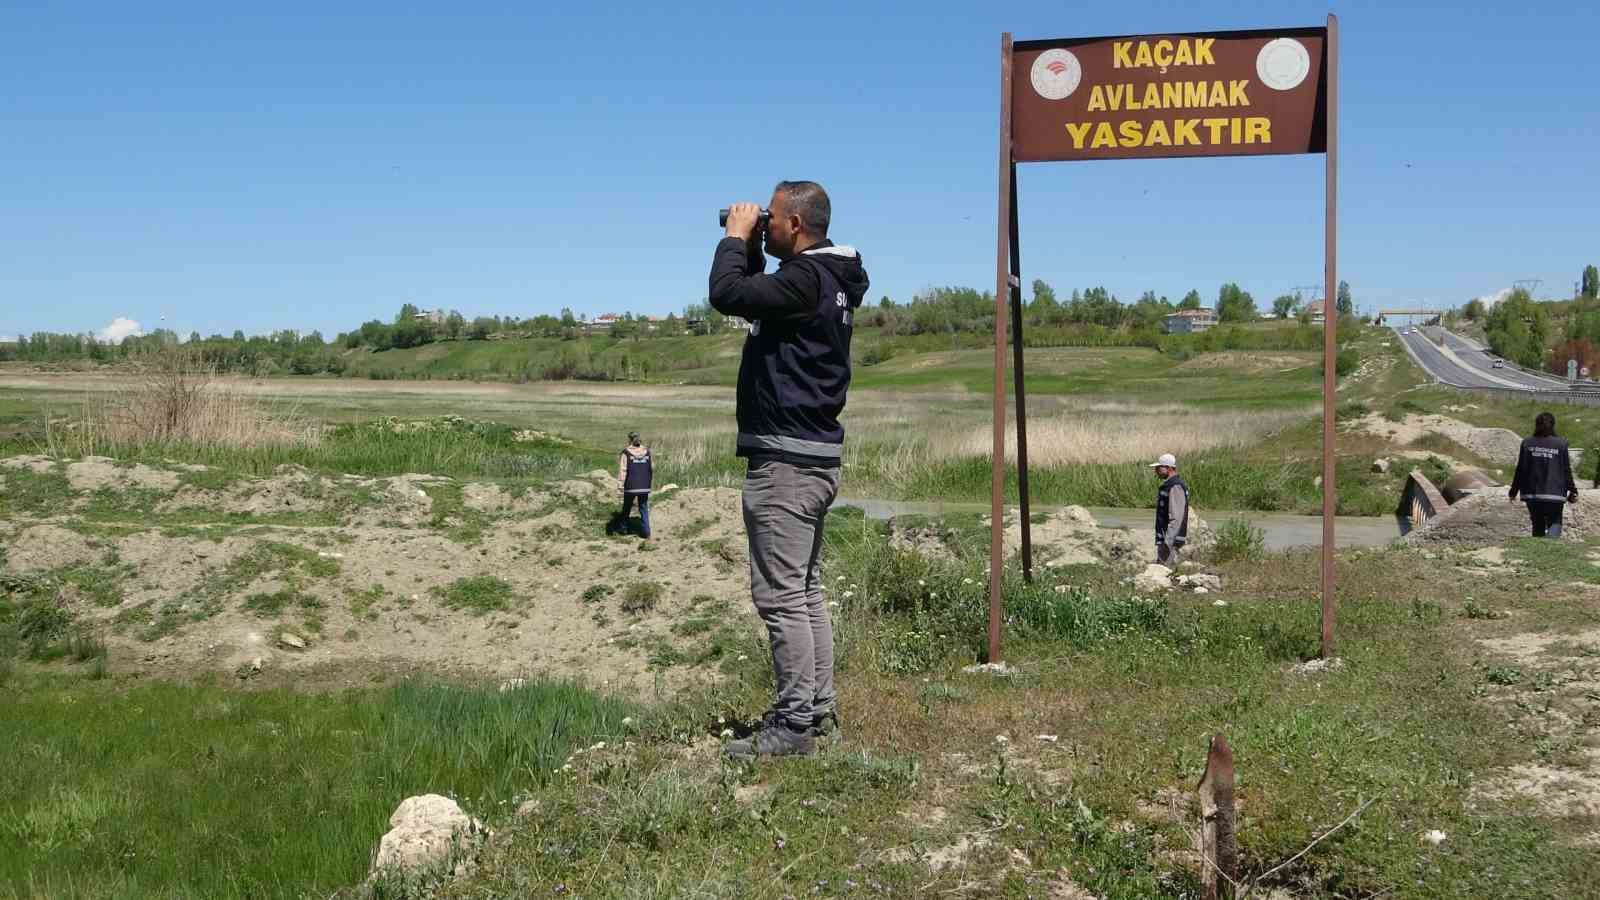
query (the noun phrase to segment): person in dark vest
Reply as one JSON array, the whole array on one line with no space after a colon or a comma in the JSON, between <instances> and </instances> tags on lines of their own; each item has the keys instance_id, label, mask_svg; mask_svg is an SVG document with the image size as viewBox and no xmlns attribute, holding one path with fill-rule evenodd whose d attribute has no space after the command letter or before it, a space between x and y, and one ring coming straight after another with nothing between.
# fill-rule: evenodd
<instances>
[{"instance_id":1,"label":"person in dark vest","mask_svg":"<svg viewBox=\"0 0 1600 900\"><path fill-rule=\"evenodd\" d=\"M650 449L642 444L639 433L631 431L628 436L629 444L619 453L618 475L623 504L620 516L622 524L627 522L633 504L637 502L640 515L642 537L650 539L649 498L653 477L653 463Z\"/></svg>"},{"instance_id":2,"label":"person in dark vest","mask_svg":"<svg viewBox=\"0 0 1600 900\"><path fill-rule=\"evenodd\" d=\"M1509 491L1509 500L1515 503L1520 496L1528 507L1533 537L1560 538L1562 531L1563 504L1578 502L1578 494L1571 466L1568 442L1555 434L1555 417L1550 412L1542 412L1535 418L1534 435L1522 440L1514 476Z\"/></svg>"},{"instance_id":3,"label":"person in dark vest","mask_svg":"<svg viewBox=\"0 0 1600 900\"><path fill-rule=\"evenodd\" d=\"M1150 464L1161 481L1156 503L1155 534L1158 562L1171 568L1176 568L1187 540L1188 513L1190 496L1189 488L1177 472L1178 466L1173 454L1162 454L1155 463Z\"/></svg>"},{"instance_id":4,"label":"person in dark vest","mask_svg":"<svg viewBox=\"0 0 1600 900\"><path fill-rule=\"evenodd\" d=\"M831 200L820 185L804 180L778 183L770 201L767 228L760 228L760 209L751 202L731 205L724 238L717 244L709 281L709 302L718 312L750 321L737 380L737 455L748 460L741 501L748 539L753 604L768 630L777 697L753 736L727 743L726 753L735 759L813 754L818 736L836 735L837 719L832 625L821 589L819 562L825 516L839 489L844 430L839 420L851 378L850 349L854 315L870 285L859 254L853 249L828 240ZM780 260L775 273L764 273L763 230L766 251Z\"/></svg>"}]
</instances>

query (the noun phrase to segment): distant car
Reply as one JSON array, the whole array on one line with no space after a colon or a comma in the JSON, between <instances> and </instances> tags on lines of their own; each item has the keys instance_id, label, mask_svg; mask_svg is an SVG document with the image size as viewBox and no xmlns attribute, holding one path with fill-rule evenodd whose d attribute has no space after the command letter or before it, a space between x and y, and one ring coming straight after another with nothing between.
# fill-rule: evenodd
<instances>
[{"instance_id":1,"label":"distant car","mask_svg":"<svg viewBox=\"0 0 1600 900\"><path fill-rule=\"evenodd\" d=\"M1492 368L1497 369L1501 369L1505 367L1505 361L1502 359L1495 359L1492 365Z\"/></svg>"}]
</instances>

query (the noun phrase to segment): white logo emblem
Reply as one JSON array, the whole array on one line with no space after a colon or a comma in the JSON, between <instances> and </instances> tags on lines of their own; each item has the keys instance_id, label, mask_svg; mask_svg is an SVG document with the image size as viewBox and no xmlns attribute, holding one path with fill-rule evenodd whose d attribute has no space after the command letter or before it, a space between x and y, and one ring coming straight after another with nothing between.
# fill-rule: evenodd
<instances>
[{"instance_id":1,"label":"white logo emblem","mask_svg":"<svg viewBox=\"0 0 1600 900\"><path fill-rule=\"evenodd\" d=\"M842 308L847 306L848 302L846 294L842 292L838 292L836 295L836 305Z\"/></svg>"},{"instance_id":2,"label":"white logo emblem","mask_svg":"<svg viewBox=\"0 0 1600 900\"><path fill-rule=\"evenodd\" d=\"M1058 48L1045 51L1033 63L1030 74L1031 83L1035 91L1045 100L1061 100L1071 95L1080 84L1082 73L1080 62L1074 54L1067 50Z\"/></svg>"},{"instance_id":3,"label":"white logo emblem","mask_svg":"<svg viewBox=\"0 0 1600 900\"><path fill-rule=\"evenodd\" d=\"M1258 76L1263 84L1275 90L1286 91L1298 87L1310 72L1310 54L1302 43L1291 38L1278 38L1266 43L1259 52L1256 67Z\"/></svg>"}]
</instances>

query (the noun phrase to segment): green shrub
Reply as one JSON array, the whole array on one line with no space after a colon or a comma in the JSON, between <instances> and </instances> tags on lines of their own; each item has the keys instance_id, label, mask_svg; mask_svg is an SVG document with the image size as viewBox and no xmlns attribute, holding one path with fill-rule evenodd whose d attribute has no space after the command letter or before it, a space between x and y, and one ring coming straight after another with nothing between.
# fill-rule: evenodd
<instances>
[{"instance_id":1,"label":"green shrub","mask_svg":"<svg viewBox=\"0 0 1600 900\"><path fill-rule=\"evenodd\" d=\"M1214 556L1218 562L1246 559L1244 560L1259 559L1264 551L1264 532L1242 519L1229 519L1218 528Z\"/></svg>"},{"instance_id":2,"label":"green shrub","mask_svg":"<svg viewBox=\"0 0 1600 900\"><path fill-rule=\"evenodd\" d=\"M1359 353L1353 348L1345 348L1337 353L1335 364L1336 374L1340 377L1346 376L1356 371L1360 363Z\"/></svg>"},{"instance_id":3,"label":"green shrub","mask_svg":"<svg viewBox=\"0 0 1600 900\"><path fill-rule=\"evenodd\" d=\"M663 593L661 585L654 582L641 582L631 583L623 592L621 603L621 607L625 612L636 613L647 611L655 608L659 602Z\"/></svg>"},{"instance_id":4,"label":"green shrub","mask_svg":"<svg viewBox=\"0 0 1600 900\"><path fill-rule=\"evenodd\" d=\"M495 610L507 610L513 597L513 590L510 584L495 576L480 576L458 579L447 587L435 588L433 592L447 608L463 609L472 614L479 615Z\"/></svg>"}]
</instances>

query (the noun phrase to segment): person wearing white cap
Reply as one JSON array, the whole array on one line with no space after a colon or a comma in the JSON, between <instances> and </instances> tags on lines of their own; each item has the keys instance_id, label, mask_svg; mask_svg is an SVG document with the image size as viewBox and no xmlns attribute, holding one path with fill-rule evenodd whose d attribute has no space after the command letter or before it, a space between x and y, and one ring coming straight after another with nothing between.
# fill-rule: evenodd
<instances>
[{"instance_id":1,"label":"person wearing white cap","mask_svg":"<svg viewBox=\"0 0 1600 900\"><path fill-rule=\"evenodd\" d=\"M1178 474L1177 461L1171 453L1163 454L1150 466L1162 481L1157 497L1155 531L1158 561L1165 566L1175 568L1187 539L1189 492L1188 486Z\"/></svg>"}]
</instances>

